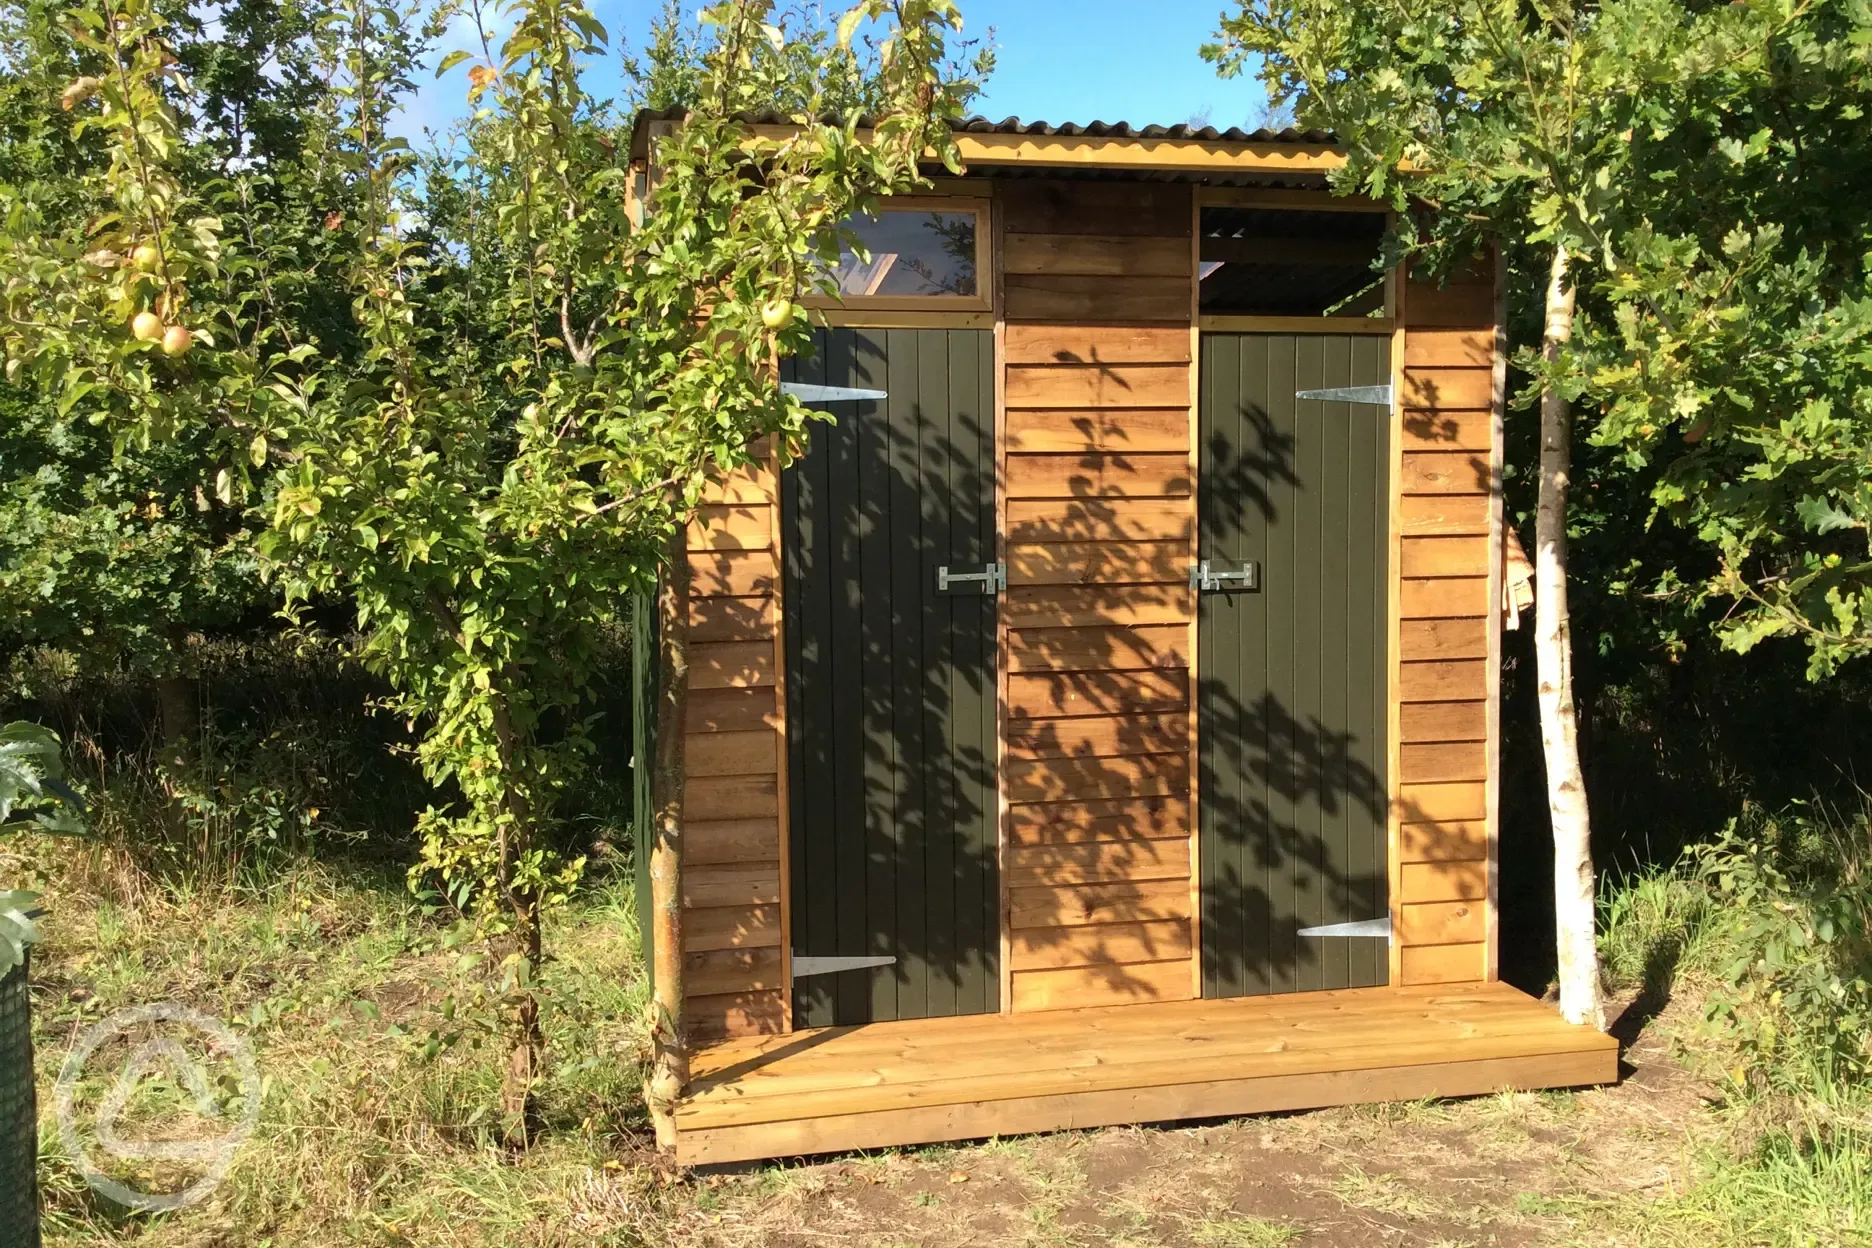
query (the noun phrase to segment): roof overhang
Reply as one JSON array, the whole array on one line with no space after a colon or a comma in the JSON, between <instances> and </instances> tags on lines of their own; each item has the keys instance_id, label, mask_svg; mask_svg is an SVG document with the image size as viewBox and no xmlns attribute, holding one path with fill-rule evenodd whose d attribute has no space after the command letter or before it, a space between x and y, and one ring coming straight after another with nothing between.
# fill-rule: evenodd
<instances>
[{"instance_id":1,"label":"roof overhang","mask_svg":"<svg viewBox=\"0 0 1872 1248\"><path fill-rule=\"evenodd\" d=\"M1155 132L1138 133L1127 127L1016 127L1012 122L990 127L974 121L959 127L953 137L961 163L983 173L1013 169L1108 170L1150 174L1231 176L1252 175L1322 176L1342 167L1346 158L1343 148L1314 135L1195 131L1187 127L1149 128ZM680 123L674 115L645 114L633 133L633 157L647 158L651 137ZM779 143L797 134L797 125L762 118L748 122L753 138Z\"/></svg>"}]
</instances>

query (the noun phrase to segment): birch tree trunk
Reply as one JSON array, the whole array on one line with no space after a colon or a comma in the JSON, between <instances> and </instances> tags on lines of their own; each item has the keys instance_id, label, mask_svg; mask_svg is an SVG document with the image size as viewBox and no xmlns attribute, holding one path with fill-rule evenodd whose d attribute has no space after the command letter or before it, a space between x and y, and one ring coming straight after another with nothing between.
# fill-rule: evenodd
<instances>
[{"instance_id":1,"label":"birch tree trunk","mask_svg":"<svg viewBox=\"0 0 1872 1248\"><path fill-rule=\"evenodd\" d=\"M646 1098L661 1140L673 1144L671 1113L688 1080L688 1056L683 1028L684 994L681 849L686 768L684 736L688 686L689 568L686 525L678 521L666 549L666 570L658 598L659 650L659 685L653 789L655 825L650 861L651 913L653 940L653 1065Z\"/></svg>"},{"instance_id":2,"label":"birch tree trunk","mask_svg":"<svg viewBox=\"0 0 1872 1248\"><path fill-rule=\"evenodd\" d=\"M1570 406L1565 396L1550 386L1542 394L1540 408L1540 458L1535 561L1536 607L1535 634L1540 720L1555 852L1555 907L1561 1015L1572 1023L1590 1022L1602 1031L1605 1025L1596 947L1595 874L1591 855L1589 815L1578 746L1578 725L1572 686L1570 623L1567 596L1567 503L1571 466ZM1553 363L1570 337L1577 294L1569 273L1570 257L1564 245L1556 247L1547 294L1542 350L1544 360Z\"/></svg>"}]
</instances>

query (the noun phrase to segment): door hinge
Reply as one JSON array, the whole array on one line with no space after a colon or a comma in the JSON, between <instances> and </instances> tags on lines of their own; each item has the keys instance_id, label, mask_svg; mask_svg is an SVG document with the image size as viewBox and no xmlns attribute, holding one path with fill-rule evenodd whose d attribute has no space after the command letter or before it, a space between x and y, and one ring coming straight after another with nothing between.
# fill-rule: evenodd
<instances>
[{"instance_id":1,"label":"door hinge","mask_svg":"<svg viewBox=\"0 0 1872 1248\"><path fill-rule=\"evenodd\" d=\"M1322 401L1377 405L1389 407L1393 404L1393 387L1389 383L1382 385L1358 386L1296 391L1295 398Z\"/></svg>"},{"instance_id":2,"label":"door hinge","mask_svg":"<svg viewBox=\"0 0 1872 1248\"><path fill-rule=\"evenodd\" d=\"M881 400L889 396L884 390L832 386L797 382L782 382L780 386L782 391L806 402L831 402Z\"/></svg>"},{"instance_id":3,"label":"door hinge","mask_svg":"<svg viewBox=\"0 0 1872 1248\"><path fill-rule=\"evenodd\" d=\"M1298 935L1304 937L1382 938L1388 940L1393 936L1392 918L1388 915L1382 918L1333 924L1300 929Z\"/></svg>"},{"instance_id":4,"label":"door hinge","mask_svg":"<svg viewBox=\"0 0 1872 1248\"><path fill-rule=\"evenodd\" d=\"M791 974L793 979L818 975L840 973L845 971L893 965L897 960L895 956L881 955L859 956L806 956L795 954L791 959Z\"/></svg>"},{"instance_id":5,"label":"door hinge","mask_svg":"<svg viewBox=\"0 0 1872 1248\"><path fill-rule=\"evenodd\" d=\"M982 571L965 573L952 572L946 564L937 568L938 591L944 593L957 592L951 587L969 584L979 585L979 594L994 595L1006 590L1007 584L1007 571L1005 563L996 562L983 565Z\"/></svg>"},{"instance_id":6,"label":"door hinge","mask_svg":"<svg viewBox=\"0 0 1872 1248\"><path fill-rule=\"evenodd\" d=\"M1259 565L1254 561L1245 561L1240 569L1231 571L1212 567L1211 562L1205 560L1191 566L1189 583L1191 588L1200 592L1220 592L1253 591L1260 588Z\"/></svg>"}]
</instances>

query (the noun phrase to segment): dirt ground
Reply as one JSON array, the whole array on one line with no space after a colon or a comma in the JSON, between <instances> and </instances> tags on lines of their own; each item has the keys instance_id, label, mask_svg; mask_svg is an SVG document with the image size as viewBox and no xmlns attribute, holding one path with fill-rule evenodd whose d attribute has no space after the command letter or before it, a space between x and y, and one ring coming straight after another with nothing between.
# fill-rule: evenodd
<instances>
[{"instance_id":1,"label":"dirt ground","mask_svg":"<svg viewBox=\"0 0 1872 1248\"><path fill-rule=\"evenodd\" d=\"M1632 1210L1682 1193L1694 1170L1693 1153L1715 1137L1707 1089L1669 1053L1669 1018L1680 1006L1647 1028L1627 1053L1626 1078L1618 1087L1548 1094L1509 1094L1467 1101L1362 1107L1183 1126L1097 1130L670 1177L663 1233L673 1245L789 1248L826 1245L937 1248L990 1245L1243 1248L1277 1245L1387 1246L1528 1245L1628 1242L1614 1224L1630 1224ZM589 1214L602 1221L607 1200L602 1181L590 1193Z\"/></svg>"}]
</instances>

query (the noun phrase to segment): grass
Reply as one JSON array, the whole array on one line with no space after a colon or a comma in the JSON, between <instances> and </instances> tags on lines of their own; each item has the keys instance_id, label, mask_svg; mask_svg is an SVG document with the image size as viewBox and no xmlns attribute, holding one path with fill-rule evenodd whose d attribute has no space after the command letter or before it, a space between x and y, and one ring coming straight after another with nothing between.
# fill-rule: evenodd
<instances>
[{"instance_id":1,"label":"grass","mask_svg":"<svg viewBox=\"0 0 1872 1248\"><path fill-rule=\"evenodd\" d=\"M555 956L542 982L554 1066L539 1094L549 1126L543 1144L517 1159L499 1144L488 1114L499 1085L499 1052L490 1035L444 1017L446 1002L470 1000L481 987L486 969L443 946L442 932L412 905L399 879L357 882L305 865L252 894L146 896L135 908L93 903L50 882L50 938L35 966L35 1005L43 1097L72 1035L120 1007L160 1000L180 1001L232 1022L254 1052L266 1084L259 1128L208 1205L173 1217L125 1217L91 1195L48 1121L41 1137L48 1243L91 1244L128 1238L162 1243L393 1244L640 1244L657 1219L656 1170L640 1164L645 1128L638 1088L644 990L627 887L598 888L571 906L555 923Z\"/></svg>"},{"instance_id":2,"label":"grass","mask_svg":"<svg viewBox=\"0 0 1872 1248\"><path fill-rule=\"evenodd\" d=\"M130 868L100 846L8 849L7 876L39 876L53 917L34 973L42 1095L76 1033L121 1006L176 999L231 1021L253 1048L267 1082L260 1128L208 1203L175 1216L128 1216L90 1194L49 1124L42 1133L49 1244L193 1248L224 1245L755 1246L790 1243L961 1245L980 1242L1099 1248L1256 1248L1293 1243L1530 1243L1651 1246L1872 1244L1872 1094L1828 1063L1737 1081L1728 1072L1761 1059L1695 1004L1723 993L1740 928L1690 872L1665 872L1625 881L1606 901L1604 952L1614 982L1667 1008L1654 1028L1685 1068L1665 1113L1654 1086L1361 1107L1172 1131L1132 1129L907 1149L703 1177L677 1175L651 1146L639 1093L645 991L628 886L597 882L554 918L543 990L553 1066L539 1094L547 1123L542 1142L519 1156L500 1145L489 1114L499 1083L499 1047L475 1024L490 970L412 903L399 874L298 863L240 888L118 878ZM150 1080L133 1110L175 1116L188 1108L174 1085Z\"/></svg>"}]
</instances>

